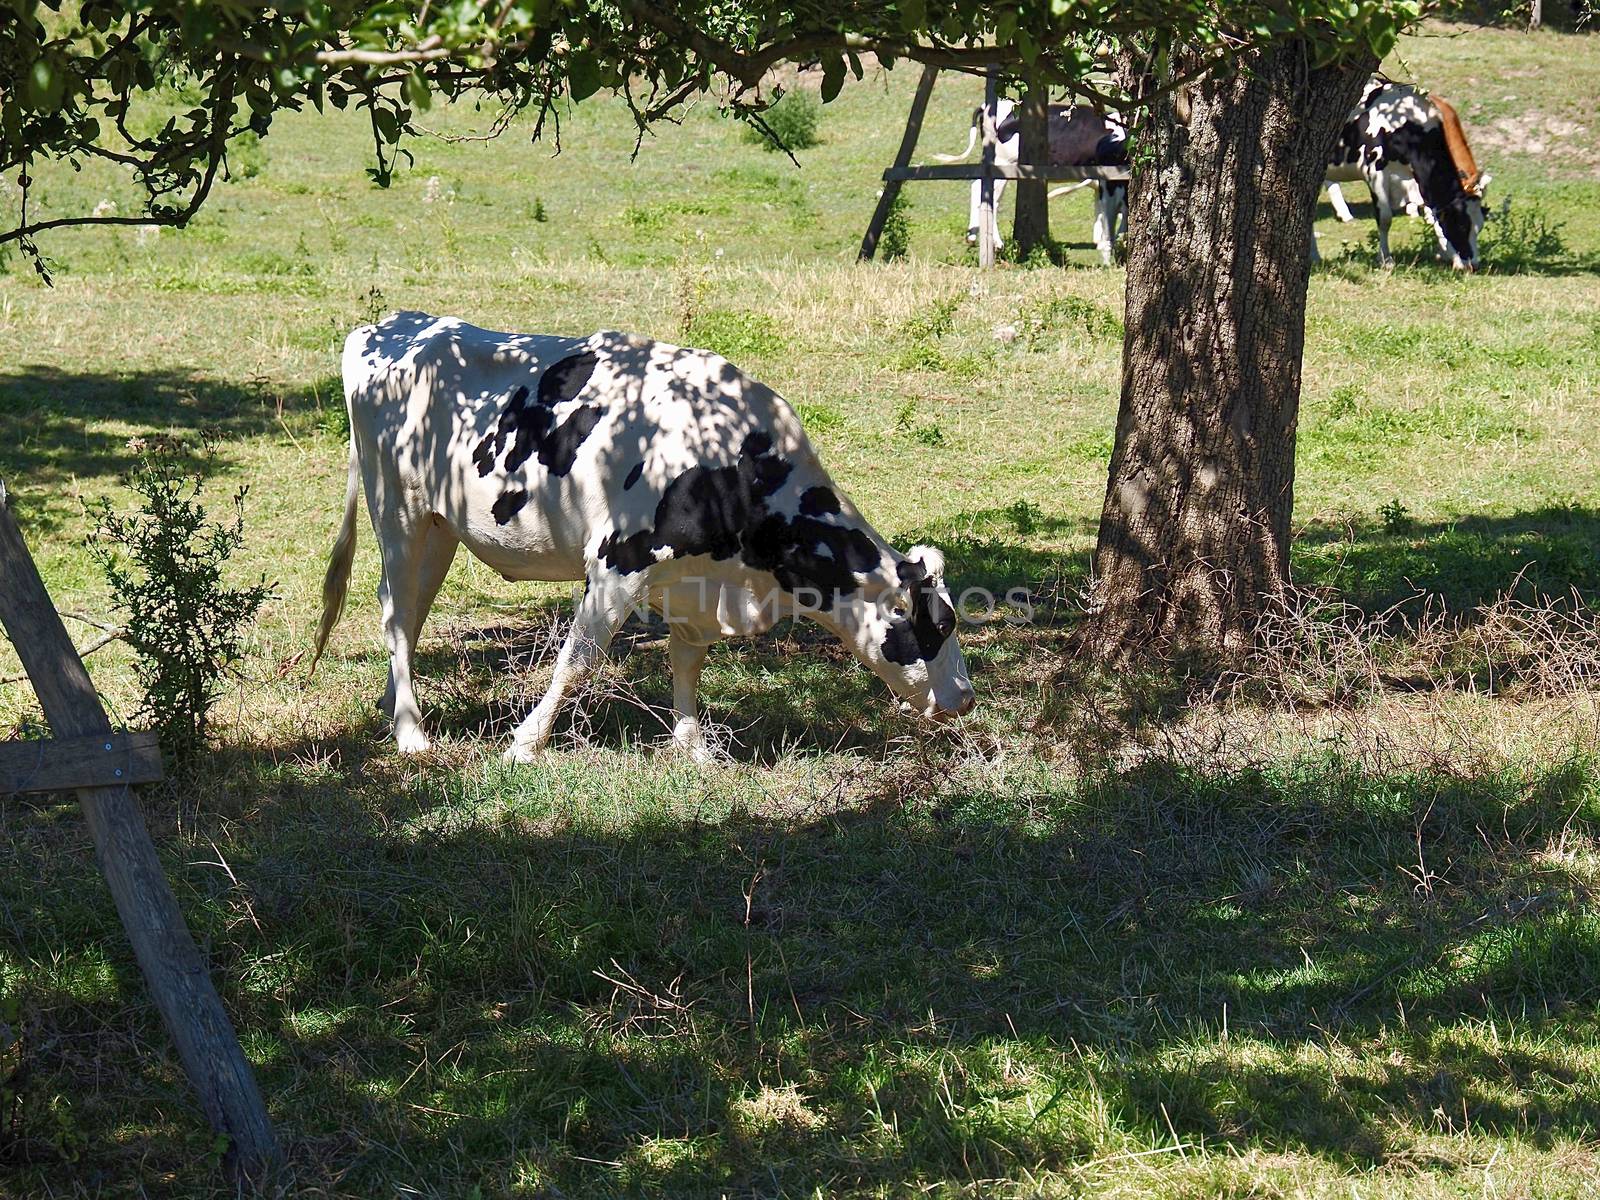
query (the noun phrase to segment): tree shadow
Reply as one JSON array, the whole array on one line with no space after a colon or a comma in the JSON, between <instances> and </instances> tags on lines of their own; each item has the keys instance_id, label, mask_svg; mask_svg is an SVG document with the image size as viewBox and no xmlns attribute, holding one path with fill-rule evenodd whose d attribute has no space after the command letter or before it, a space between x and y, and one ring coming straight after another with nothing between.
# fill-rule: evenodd
<instances>
[{"instance_id":1,"label":"tree shadow","mask_svg":"<svg viewBox=\"0 0 1600 1200\"><path fill-rule=\"evenodd\" d=\"M267 385L239 384L177 372L84 373L43 366L0 373L0 473L32 526L47 530L59 528L65 515L74 511L69 496L76 482L115 480L136 463L139 451L128 443L135 435L177 432L215 438L212 466L230 463L229 440L259 436L279 426L275 392ZM336 383L322 394L341 395Z\"/></svg>"},{"instance_id":2,"label":"tree shadow","mask_svg":"<svg viewBox=\"0 0 1600 1200\"><path fill-rule=\"evenodd\" d=\"M1407 613L1429 602L1461 617L1504 594L1526 601L1554 600L1592 605L1600 594L1600 510L1580 505L1552 505L1503 516L1469 516L1423 523L1399 513L1391 522L1340 526L1318 522L1299 531L1294 548L1296 574L1303 582L1334 589L1342 598L1369 613L1382 613L1398 605Z\"/></svg>"},{"instance_id":3,"label":"tree shadow","mask_svg":"<svg viewBox=\"0 0 1600 1200\"><path fill-rule=\"evenodd\" d=\"M1085 782L994 788L914 765L846 808L817 799L794 815L751 810L742 784L684 768L586 777L562 762L448 781L341 756L333 774L299 779L280 764L328 760L326 742L274 747L270 767L252 776L242 749L216 763L230 785L167 859L233 1016L256 1048L264 1089L291 1145L333 1147L303 1172L367 1195L402 1181L427 1191L506 1190L529 1172L552 1194L788 1195L913 1187L921 1180L1068 1168L1113 1137L1148 1146L1180 1139L1313 1154L1346 1168L1383 1164L1425 1133L1469 1130L1541 1147L1589 1135L1600 1109L1566 1048L1591 1036L1600 984L1600 934L1582 872L1541 855L1551 842L1595 828L1596 778L1582 764L1511 775L1431 770L1379 775L1329 760L1223 772L1160 759ZM11 820L19 868L0 877L23 962L109 952L119 975L131 970L92 871L49 855L50 823L25 811ZM45 984L27 994L61 1028L155 1029L143 1001ZM177 1102L171 1068L160 1056L116 1080L103 1120L132 1100ZM73 922L51 919L44 896L76 894ZM74 1061L52 1048L37 1069L51 1082ZM103 1166L127 1151L97 1137L86 1152ZM102 1084L83 1083L87 1120ZM1425 888L1405 865L1433 863Z\"/></svg>"}]
</instances>

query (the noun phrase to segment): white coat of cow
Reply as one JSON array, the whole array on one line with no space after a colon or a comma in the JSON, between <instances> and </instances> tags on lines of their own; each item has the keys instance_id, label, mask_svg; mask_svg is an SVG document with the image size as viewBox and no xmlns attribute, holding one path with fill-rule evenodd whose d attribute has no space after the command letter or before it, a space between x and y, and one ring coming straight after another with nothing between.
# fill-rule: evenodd
<instances>
[{"instance_id":1,"label":"white coat of cow","mask_svg":"<svg viewBox=\"0 0 1600 1200\"><path fill-rule=\"evenodd\" d=\"M343 608L354 552L358 498L363 489L381 554L380 619L390 658L389 684L379 706L391 714L400 751L428 748L412 681L412 657L424 621L460 544L509 580L585 581L585 588L544 697L515 731L506 758L524 762L546 746L565 693L593 667L630 611L648 603L669 622L677 742L695 754L705 753L694 697L708 646L719 638L763 632L784 615L806 616L832 632L908 706L928 718L963 713L974 703L939 551L922 545L901 556L865 521L823 470L795 413L780 397L717 355L608 331L581 338L495 333L449 317L401 312L350 333L342 357L351 434L346 504L327 574L317 657Z\"/></svg>"}]
</instances>

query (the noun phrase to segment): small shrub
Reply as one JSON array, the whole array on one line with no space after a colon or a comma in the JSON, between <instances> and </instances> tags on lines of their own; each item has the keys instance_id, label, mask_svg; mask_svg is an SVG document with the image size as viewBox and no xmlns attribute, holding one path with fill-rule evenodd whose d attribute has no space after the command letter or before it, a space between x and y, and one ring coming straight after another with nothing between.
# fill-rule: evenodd
<instances>
[{"instance_id":1,"label":"small shrub","mask_svg":"<svg viewBox=\"0 0 1600 1200\"><path fill-rule=\"evenodd\" d=\"M713 308L693 311L686 322L685 337L693 345L716 352L733 361L757 356L770 357L781 353L789 344L775 320L766 314Z\"/></svg>"},{"instance_id":2,"label":"small shrub","mask_svg":"<svg viewBox=\"0 0 1600 1200\"><path fill-rule=\"evenodd\" d=\"M1350 416L1360 411L1364 397L1360 384L1348 383L1335 388L1331 395L1328 410L1330 416L1336 418Z\"/></svg>"},{"instance_id":3,"label":"small shrub","mask_svg":"<svg viewBox=\"0 0 1600 1200\"><path fill-rule=\"evenodd\" d=\"M1386 532L1392 534L1399 534L1409 531L1414 525L1414 520L1407 506L1396 497L1379 506L1378 514Z\"/></svg>"},{"instance_id":4,"label":"small shrub","mask_svg":"<svg viewBox=\"0 0 1600 1200\"><path fill-rule=\"evenodd\" d=\"M1043 515L1041 510L1027 499L1019 499L1007 508L1006 514L1011 521L1019 537L1027 538L1035 532Z\"/></svg>"},{"instance_id":5,"label":"small shrub","mask_svg":"<svg viewBox=\"0 0 1600 1200\"><path fill-rule=\"evenodd\" d=\"M884 261L902 260L908 255L910 232L908 216L909 204L905 193L902 189L894 198L888 211L878 244L878 255Z\"/></svg>"},{"instance_id":6,"label":"small shrub","mask_svg":"<svg viewBox=\"0 0 1600 1200\"><path fill-rule=\"evenodd\" d=\"M1050 296L1024 305L1019 312L1016 323L1019 336L1029 350L1042 350L1055 345L1060 331L1077 326L1092 339L1121 341L1125 333L1121 317L1099 305L1072 294Z\"/></svg>"},{"instance_id":7,"label":"small shrub","mask_svg":"<svg viewBox=\"0 0 1600 1200\"><path fill-rule=\"evenodd\" d=\"M953 293L935 301L926 308L903 323L898 332L902 345L892 360L896 368L903 371L934 371L944 369L948 362L937 342L953 328L956 313L963 299L963 293Z\"/></svg>"},{"instance_id":8,"label":"small shrub","mask_svg":"<svg viewBox=\"0 0 1600 1200\"><path fill-rule=\"evenodd\" d=\"M906 400L895 410L894 423L895 430L919 444L932 448L943 447L946 443L942 429L936 421L920 422L916 420L917 411L915 401Z\"/></svg>"},{"instance_id":9,"label":"small shrub","mask_svg":"<svg viewBox=\"0 0 1600 1200\"><path fill-rule=\"evenodd\" d=\"M188 448L168 438L134 439L140 457L127 482L140 500L138 512L117 513L106 498L85 505L94 524L87 546L111 588L116 608L124 615L125 639L138 658L137 670L144 697L140 714L150 719L171 754L182 760L204 747L210 713L219 697L221 682L242 657L245 632L274 590L263 577L253 585L237 589L223 584L224 567L243 540L243 506L248 488L242 487L232 496L232 520L212 523L200 501L204 477L192 467Z\"/></svg>"},{"instance_id":10,"label":"small shrub","mask_svg":"<svg viewBox=\"0 0 1600 1200\"><path fill-rule=\"evenodd\" d=\"M1485 266L1513 273L1548 267L1569 258L1570 251L1562 235L1563 224L1550 220L1539 206L1529 205L1514 209L1509 196L1493 220L1487 223L1480 237L1480 256Z\"/></svg>"},{"instance_id":11,"label":"small shrub","mask_svg":"<svg viewBox=\"0 0 1600 1200\"><path fill-rule=\"evenodd\" d=\"M759 114L759 119L770 131L771 137L753 122L746 125L744 135L746 141L758 143L770 151L807 149L819 144L818 128L821 108L819 101L807 91L796 90L785 93L772 105Z\"/></svg>"},{"instance_id":12,"label":"small shrub","mask_svg":"<svg viewBox=\"0 0 1600 1200\"><path fill-rule=\"evenodd\" d=\"M234 180L245 180L255 178L265 167L267 160L266 150L262 145L258 134L251 130L245 130L229 140L227 152L227 166L229 177Z\"/></svg>"},{"instance_id":13,"label":"small shrub","mask_svg":"<svg viewBox=\"0 0 1600 1200\"><path fill-rule=\"evenodd\" d=\"M542 198L535 196L531 213L532 220L538 223L544 223L548 221L548 216Z\"/></svg>"}]
</instances>

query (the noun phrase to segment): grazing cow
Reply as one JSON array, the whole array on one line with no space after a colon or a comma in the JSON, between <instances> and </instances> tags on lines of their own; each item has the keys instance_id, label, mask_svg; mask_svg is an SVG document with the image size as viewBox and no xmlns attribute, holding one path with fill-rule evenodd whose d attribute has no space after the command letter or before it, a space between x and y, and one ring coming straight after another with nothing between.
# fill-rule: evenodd
<instances>
[{"instance_id":1,"label":"grazing cow","mask_svg":"<svg viewBox=\"0 0 1600 1200\"><path fill-rule=\"evenodd\" d=\"M1455 110L1442 100L1427 96L1410 85L1394 83L1376 76L1370 80L1359 103L1342 130L1326 177L1331 183L1360 179L1366 182L1372 195L1379 231L1379 262L1384 268L1394 264L1387 239L1394 212L1407 205L1413 192L1435 233L1442 253L1456 269L1475 270L1478 263L1478 236L1486 216L1484 196L1491 177L1477 168Z\"/></svg>"},{"instance_id":2,"label":"grazing cow","mask_svg":"<svg viewBox=\"0 0 1600 1200\"><path fill-rule=\"evenodd\" d=\"M1049 159L1051 166L1127 165L1126 132L1119 118L1098 113L1089 106L1050 105L1048 112ZM1092 183L1098 192L1092 237L1104 263L1111 263L1117 229L1117 217L1126 211L1126 182L1089 180L1049 192L1052 197ZM1015 166L1020 160L1020 119L1012 100L1000 99L996 108L996 165ZM967 238L969 243L977 241L981 217L981 180L971 184ZM975 109L966 149L955 155L934 155L942 162L962 161L972 153L983 118L983 108ZM995 180L991 231L997 248L1003 244L997 215L1006 180Z\"/></svg>"},{"instance_id":3,"label":"grazing cow","mask_svg":"<svg viewBox=\"0 0 1600 1200\"><path fill-rule=\"evenodd\" d=\"M608 331L581 338L497 333L411 311L354 330L345 341L342 366L351 437L345 510L328 569L316 649L319 658L343 606L353 557L358 493L363 487L382 558L380 601L391 672L381 707L391 714L400 751L427 749L412 683L412 655L429 609L460 543L507 579L586 582L546 695L516 730L506 758L526 762L547 743L564 694L593 667L630 611L647 603L668 618L677 743L699 756L705 754L694 697L708 646L719 638L763 632L783 616L804 615L831 631L905 703L926 717L965 713L974 703L939 550L921 545L899 555L864 520L821 467L795 413L780 397L717 355Z\"/></svg>"}]
</instances>

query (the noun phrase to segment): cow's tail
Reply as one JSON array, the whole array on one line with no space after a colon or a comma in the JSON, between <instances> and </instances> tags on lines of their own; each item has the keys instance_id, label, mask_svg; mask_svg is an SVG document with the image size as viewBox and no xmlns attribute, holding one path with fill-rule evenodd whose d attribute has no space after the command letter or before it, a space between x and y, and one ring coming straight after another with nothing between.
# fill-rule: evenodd
<instances>
[{"instance_id":1,"label":"cow's tail","mask_svg":"<svg viewBox=\"0 0 1600 1200\"><path fill-rule=\"evenodd\" d=\"M352 432L349 456L346 497L342 522L331 552L323 586L323 613L319 624L311 670L315 670L331 633L341 616L345 605L349 580L354 558L357 527L357 511L361 481L354 436Z\"/></svg>"},{"instance_id":2,"label":"cow's tail","mask_svg":"<svg viewBox=\"0 0 1600 1200\"><path fill-rule=\"evenodd\" d=\"M972 152L975 144L980 123L982 119L982 107L974 111L973 119L969 128L969 135L965 150L955 155L946 155L934 152L933 157L939 161L948 163L961 161L967 158Z\"/></svg>"}]
</instances>

